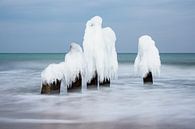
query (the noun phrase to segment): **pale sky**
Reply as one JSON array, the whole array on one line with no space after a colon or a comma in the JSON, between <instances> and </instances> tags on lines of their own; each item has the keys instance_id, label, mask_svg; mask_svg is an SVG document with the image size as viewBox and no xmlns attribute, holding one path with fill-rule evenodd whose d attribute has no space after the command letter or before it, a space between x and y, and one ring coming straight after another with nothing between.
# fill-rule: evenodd
<instances>
[{"instance_id":1,"label":"pale sky","mask_svg":"<svg viewBox=\"0 0 195 129\"><path fill-rule=\"evenodd\" d=\"M85 27L86 22L92 17L98 15L103 18L103 27L109 26L115 31L117 38L116 47L118 52L129 52L127 53L137 52L137 47L138 39L141 35L146 34L150 35L156 42L156 46L159 48L160 52L195 52L195 0L124 0L126 1L118 0L40 0L0 0L0 53L9 52L15 53L16 52L23 53L27 52L32 53L63 53L67 51L71 42L76 42L82 45Z\"/></svg>"}]
</instances>

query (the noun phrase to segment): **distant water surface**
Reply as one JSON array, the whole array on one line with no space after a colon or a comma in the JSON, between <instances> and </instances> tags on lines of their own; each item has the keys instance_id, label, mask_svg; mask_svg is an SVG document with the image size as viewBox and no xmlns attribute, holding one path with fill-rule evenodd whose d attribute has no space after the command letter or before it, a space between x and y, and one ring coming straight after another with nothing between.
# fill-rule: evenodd
<instances>
[{"instance_id":1,"label":"distant water surface","mask_svg":"<svg viewBox=\"0 0 195 129\"><path fill-rule=\"evenodd\" d=\"M65 53L27 53L0 53L0 61L20 61L37 60L47 60L56 61L60 61L64 60ZM185 64L194 65L195 61L195 53L161 53L161 59L163 64L175 64L179 63L181 66L181 64ZM133 63L135 59L136 55L135 53L118 53L118 60L120 63L125 62L129 62Z\"/></svg>"},{"instance_id":2,"label":"distant water surface","mask_svg":"<svg viewBox=\"0 0 195 129\"><path fill-rule=\"evenodd\" d=\"M62 129L66 128L73 129L77 128L82 129L117 129L121 128L126 129L132 128L137 129L194 129L195 125L195 54L161 54L162 67L161 70L161 76L154 79L155 81L153 86L143 86L141 78L137 77L134 73L133 64L136 54L132 54L128 53L118 54L119 65L118 78L117 80L112 80L111 87L109 88L100 88L98 91L94 90L85 90L81 93L70 93L68 94L63 91L60 95L40 95L40 89L41 79L40 75L42 70L50 63L58 63L64 60L64 54L46 54L0 54L0 129L15 129L28 128L32 129L45 128L50 129L57 128Z\"/></svg>"}]
</instances>

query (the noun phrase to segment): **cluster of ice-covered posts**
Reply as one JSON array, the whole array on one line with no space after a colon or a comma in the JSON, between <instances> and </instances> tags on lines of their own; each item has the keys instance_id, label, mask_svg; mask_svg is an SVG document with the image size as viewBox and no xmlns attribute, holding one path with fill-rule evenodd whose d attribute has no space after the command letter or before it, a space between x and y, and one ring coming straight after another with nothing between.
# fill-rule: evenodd
<instances>
[{"instance_id":1,"label":"cluster of ice-covered posts","mask_svg":"<svg viewBox=\"0 0 195 129\"><path fill-rule=\"evenodd\" d=\"M97 88L100 86L110 86L110 81L117 78L118 65L117 54L115 46L116 38L114 31L110 27L102 28L102 18L98 16L95 16L87 22L83 42L83 51L81 46L76 43L71 43L70 48L68 52L65 56L65 60L58 64L50 64L47 68L43 70L42 75L41 73L42 83L41 94L47 94L60 93L61 85L66 87L62 88L66 88L67 92L80 91L84 88ZM138 48L138 54L135 61L135 69L138 74L143 77L145 83L153 83L152 73L153 75L159 74L160 70L160 59L158 50L155 46L155 42L149 36L145 35L140 38Z\"/></svg>"}]
</instances>

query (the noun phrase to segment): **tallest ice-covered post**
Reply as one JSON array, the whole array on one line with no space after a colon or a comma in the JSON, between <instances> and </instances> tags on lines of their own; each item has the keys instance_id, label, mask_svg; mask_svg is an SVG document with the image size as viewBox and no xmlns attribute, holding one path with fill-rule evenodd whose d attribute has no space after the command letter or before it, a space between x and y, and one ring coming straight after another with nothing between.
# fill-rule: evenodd
<instances>
[{"instance_id":1,"label":"tallest ice-covered post","mask_svg":"<svg viewBox=\"0 0 195 129\"><path fill-rule=\"evenodd\" d=\"M111 28L107 27L106 28L102 28L102 18L98 16L95 16L87 22L84 37L83 45L84 53L87 65L87 70L88 68L87 75L87 79L88 85L98 85L99 82L101 84L99 85L110 84L110 80L117 76L118 65L116 49L115 48L116 37L114 32Z\"/></svg>"}]
</instances>

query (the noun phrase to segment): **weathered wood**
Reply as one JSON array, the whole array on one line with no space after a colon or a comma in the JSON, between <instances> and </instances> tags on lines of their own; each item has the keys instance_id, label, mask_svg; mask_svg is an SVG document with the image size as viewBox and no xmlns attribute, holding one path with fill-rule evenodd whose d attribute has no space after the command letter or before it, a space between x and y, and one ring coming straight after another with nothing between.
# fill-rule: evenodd
<instances>
[{"instance_id":1,"label":"weathered wood","mask_svg":"<svg viewBox=\"0 0 195 129\"><path fill-rule=\"evenodd\" d=\"M67 87L67 92L81 92L82 88L82 77L80 73L78 77L77 76L74 82L73 81L71 87Z\"/></svg>"},{"instance_id":2,"label":"weathered wood","mask_svg":"<svg viewBox=\"0 0 195 129\"><path fill-rule=\"evenodd\" d=\"M41 94L60 94L60 92L61 80L59 80L57 79L56 81L50 84L46 83L45 84L43 83L42 85Z\"/></svg>"},{"instance_id":3,"label":"weathered wood","mask_svg":"<svg viewBox=\"0 0 195 129\"><path fill-rule=\"evenodd\" d=\"M104 79L103 82L100 82L100 86L110 87L110 79Z\"/></svg>"},{"instance_id":4,"label":"weathered wood","mask_svg":"<svg viewBox=\"0 0 195 129\"><path fill-rule=\"evenodd\" d=\"M143 78L144 85L145 84L151 84L152 86L153 82L153 79L152 72L149 72L146 77Z\"/></svg>"},{"instance_id":5,"label":"weathered wood","mask_svg":"<svg viewBox=\"0 0 195 129\"><path fill-rule=\"evenodd\" d=\"M95 72L95 76L93 77L89 83L87 83L87 88L91 89L92 87L92 89L95 88L97 89L98 85L98 77L97 72Z\"/></svg>"}]
</instances>

